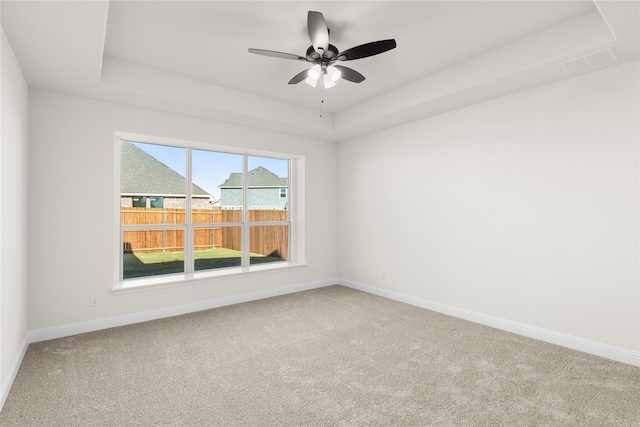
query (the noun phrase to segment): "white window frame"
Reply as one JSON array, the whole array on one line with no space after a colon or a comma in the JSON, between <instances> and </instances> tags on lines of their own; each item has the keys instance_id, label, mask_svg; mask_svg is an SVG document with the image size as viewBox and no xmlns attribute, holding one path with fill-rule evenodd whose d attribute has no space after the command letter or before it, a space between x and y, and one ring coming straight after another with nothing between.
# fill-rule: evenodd
<instances>
[{"instance_id":1,"label":"white window frame","mask_svg":"<svg viewBox=\"0 0 640 427\"><path fill-rule=\"evenodd\" d=\"M286 269L307 267L304 260L304 157L295 155L209 144L121 132L115 134L115 184L114 189L115 261L113 293L118 293L182 285L197 282L226 278L230 276L270 272ZM127 141L186 148L186 182L191 184L191 154L194 149L242 155L242 172L245 179L248 171L248 156L254 156L289 160L289 185L288 189L289 221L248 222L248 209L243 209L243 219L241 223L191 223L191 203L185 203L185 214L186 224L157 224L122 227L120 215L121 191L120 193L121 144L122 140ZM184 229L185 272L181 273L142 277L122 280L124 228L129 229ZM243 227L242 233L243 237L241 263L240 267L231 267L194 271L194 256L193 237L195 228L207 228L214 227ZM288 250L289 260L251 265L249 254L249 228L255 226L276 226L283 225L288 226ZM247 180L243 179L243 205L247 206L248 189ZM192 185L186 185L185 192L186 200L191 200Z\"/></svg>"}]
</instances>

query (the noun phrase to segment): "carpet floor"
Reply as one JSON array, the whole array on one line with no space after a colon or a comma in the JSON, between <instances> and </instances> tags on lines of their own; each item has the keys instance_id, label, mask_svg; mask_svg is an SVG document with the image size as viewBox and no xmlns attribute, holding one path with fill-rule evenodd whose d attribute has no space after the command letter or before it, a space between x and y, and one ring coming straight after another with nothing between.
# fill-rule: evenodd
<instances>
[{"instance_id":1,"label":"carpet floor","mask_svg":"<svg viewBox=\"0 0 640 427\"><path fill-rule=\"evenodd\" d=\"M0 418L0 426L511 426L640 426L640 368L567 349L339 286L320 289L53 340L30 344Z\"/></svg>"}]
</instances>

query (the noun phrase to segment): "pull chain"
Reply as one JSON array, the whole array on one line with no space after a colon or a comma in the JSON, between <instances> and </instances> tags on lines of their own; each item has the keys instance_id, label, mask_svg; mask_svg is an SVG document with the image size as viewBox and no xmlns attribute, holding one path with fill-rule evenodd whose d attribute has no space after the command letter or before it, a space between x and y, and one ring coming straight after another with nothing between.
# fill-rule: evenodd
<instances>
[{"instance_id":1,"label":"pull chain","mask_svg":"<svg viewBox=\"0 0 640 427\"><path fill-rule=\"evenodd\" d=\"M325 91L324 85L322 86L321 99L320 113L319 117L322 118L323 118L324 104L324 89Z\"/></svg>"}]
</instances>

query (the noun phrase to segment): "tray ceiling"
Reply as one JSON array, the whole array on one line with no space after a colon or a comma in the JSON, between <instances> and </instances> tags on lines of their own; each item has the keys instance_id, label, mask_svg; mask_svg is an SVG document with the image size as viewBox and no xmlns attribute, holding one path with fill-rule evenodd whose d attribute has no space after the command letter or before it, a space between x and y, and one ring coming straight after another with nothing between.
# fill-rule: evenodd
<instances>
[{"instance_id":1,"label":"tray ceiling","mask_svg":"<svg viewBox=\"0 0 640 427\"><path fill-rule=\"evenodd\" d=\"M43 2L2 0L2 25L31 87L140 106L226 122L337 141L599 69L639 58L639 2L547 1L411 1L296 2L142 1ZM259 48L303 55L310 43L305 23L308 10L322 11L331 31L330 42L342 50L375 40L395 38L399 47L384 54L344 63L367 77L359 85L341 80L332 89L312 88L305 84L287 85L289 79L307 67L307 63L249 54L247 48Z\"/></svg>"}]
</instances>

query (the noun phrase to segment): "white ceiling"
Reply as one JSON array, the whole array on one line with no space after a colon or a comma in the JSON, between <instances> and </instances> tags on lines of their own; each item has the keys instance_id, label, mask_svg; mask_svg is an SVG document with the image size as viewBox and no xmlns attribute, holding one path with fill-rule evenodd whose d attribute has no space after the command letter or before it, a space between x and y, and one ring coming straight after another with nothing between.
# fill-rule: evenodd
<instances>
[{"instance_id":1,"label":"white ceiling","mask_svg":"<svg viewBox=\"0 0 640 427\"><path fill-rule=\"evenodd\" d=\"M209 119L337 141L624 62L639 59L640 12L639 1L350 1L280 2L264 1L1 1L2 25L30 87L157 109ZM333 89L287 84L290 78L309 66L303 62L249 54L248 47L303 55L310 44L306 24L308 10L322 11L331 32L330 42L342 50L373 41L394 38L398 48L376 56L342 63L364 74L367 80L359 84L341 80Z\"/></svg>"}]
</instances>

